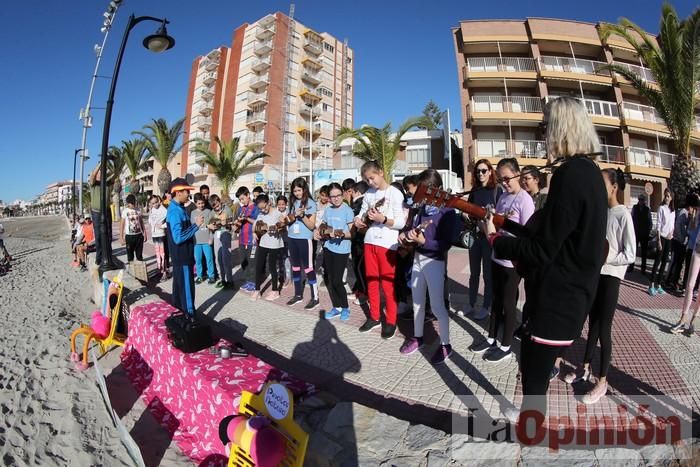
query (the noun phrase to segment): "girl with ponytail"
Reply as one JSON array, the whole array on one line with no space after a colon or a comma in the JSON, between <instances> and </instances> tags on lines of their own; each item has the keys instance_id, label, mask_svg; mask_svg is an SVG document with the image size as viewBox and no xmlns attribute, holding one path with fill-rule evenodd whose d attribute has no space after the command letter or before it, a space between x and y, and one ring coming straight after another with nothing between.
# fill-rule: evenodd
<instances>
[{"instance_id":1,"label":"girl with ponytail","mask_svg":"<svg viewBox=\"0 0 700 467\"><path fill-rule=\"evenodd\" d=\"M596 344L600 339L601 351L600 375L596 384L582 399L585 404L594 404L607 393L607 375L612 353L612 340L611 333L614 314L618 299L620 282L624 277L628 265L634 262L636 254L636 240L632 218L626 207L618 202L618 193L623 192L626 184L625 176L621 169L602 169L603 177L608 195L608 213L606 237L609 244L608 256L602 268L594 302L589 314L589 332L582 370L566 375L565 382L571 383L582 380L589 380L592 374L591 365Z\"/></svg>"}]
</instances>

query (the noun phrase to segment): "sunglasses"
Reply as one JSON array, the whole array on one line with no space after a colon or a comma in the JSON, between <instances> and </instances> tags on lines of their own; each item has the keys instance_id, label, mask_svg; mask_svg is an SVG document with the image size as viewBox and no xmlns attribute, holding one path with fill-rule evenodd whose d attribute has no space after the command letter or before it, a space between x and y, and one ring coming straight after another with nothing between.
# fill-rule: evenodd
<instances>
[{"instance_id":1,"label":"sunglasses","mask_svg":"<svg viewBox=\"0 0 700 467\"><path fill-rule=\"evenodd\" d=\"M476 173L479 174L483 175L488 173L491 170L487 169L476 169Z\"/></svg>"}]
</instances>

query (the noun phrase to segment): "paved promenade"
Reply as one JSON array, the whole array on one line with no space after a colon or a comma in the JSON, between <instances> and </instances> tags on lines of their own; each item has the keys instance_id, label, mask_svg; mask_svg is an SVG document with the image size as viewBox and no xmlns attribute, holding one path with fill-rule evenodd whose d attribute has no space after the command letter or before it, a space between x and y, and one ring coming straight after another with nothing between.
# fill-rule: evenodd
<instances>
[{"instance_id":1,"label":"paved promenade","mask_svg":"<svg viewBox=\"0 0 700 467\"><path fill-rule=\"evenodd\" d=\"M395 416L447 429L446 412L462 413L466 408L458 396L476 396L483 410L493 417L500 417L503 399L519 405L521 397L516 357L497 363L489 363L466 349L472 342L484 335L488 320L478 321L453 314L450 332L454 352L447 364L435 367L428 362L437 344L434 323L426 325L426 346L423 351L405 357L398 352L404 336L412 334L412 320L400 320L398 334L387 342L379 337L379 328L363 335L357 329L365 319L365 309L351 304L351 319L347 322L323 320L323 312L331 307L326 288L321 287L321 307L311 312L303 311L303 303L290 307L283 305L292 295L291 286L284 289L282 297L273 302L251 300L249 294L236 290L220 290L203 282L196 290L198 311L222 325L222 332L233 338L244 339L263 359L296 372L300 376L352 399L385 410ZM692 407L696 419L700 404L700 337L668 334L668 330L678 319L683 300L669 294L653 298L646 294L646 279L635 271L622 284L613 329L614 351L609 377L609 399L625 400L631 396L669 396L680 412L685 407ZM452 309L464 309L467 301L468 251L455 248L449 253L449 286ZM575 415L577 401L592 387L592 383L568 384L559 378L550 385L549 406L552 413ZM584 336L566 351L562 374L582 360L586 334L584 328ZM144 254L153 270L152 245L147 242ZM170 294L171 285L169 281L157 284L164 294ZM592 409L605 414L611 408L599 403ZM514 346L515 354L520 354L517 340ZM115 254L124 250L115 244Z\"/></svg>"}]
</instances>

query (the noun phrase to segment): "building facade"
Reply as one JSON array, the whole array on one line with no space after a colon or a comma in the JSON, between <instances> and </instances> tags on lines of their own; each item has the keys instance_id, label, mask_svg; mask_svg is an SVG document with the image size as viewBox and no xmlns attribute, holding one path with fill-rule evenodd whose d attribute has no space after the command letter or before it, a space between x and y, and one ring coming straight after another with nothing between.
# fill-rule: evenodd
<instances>
[{"instance_id":1,"label":"building facade","mask_svg":"<svg viewBox=\"0 0 700 467\"><path fill-rule=\"evenodd\" d=\"M603 154L599 160L601 167L622 167L633 179L624 196L626 205L636 202L638 195L651 192L651 206L658 205L667 182L674 156L668 129L654 108L650 106L624 78L605 69L606 65L614 63L625 67L645 78L649 86L657 86L650 71L625 41L614 36L602 42L598 24L553 19L529 18L525 20L499 20L463 21L453 31L459 80L466 170L470 170L476 160L487 157L493 164L503 157L517 157L521 164L545 165L546 151L544 140L544 107L547 101L562 96L579 98L585 105L599 136ZM692 139L691 157L700 157L700 116L696 116Z\"/></svg>"},{"instance_id":2,"label":"building facade","mask_svg":"<svg viewBox=\"0 0 700 467\"><path fill-rule=\"evenodd\" d=\"M231 46L217 48L195 59L192 65L186 110L184 138L188 142L182 149L181 175L192 174L196 185L207 183L215 190L219 183L202 162L203 157L192 152L197 140L214 141L215 136L226 140L240 137L240 147L268 154L264 162L254 167L238 181L237 185L262 185L278 191L296 177L309 175L311 154L317 167L330 164L322 159L332 158L333 141L338 128L353 126L354 54L347 44L327 33L320 33L279 12L266 16L251 24L244 23L234 31ZM209 149L218 150L213 142Z\"/></svg>"}]
</instances>

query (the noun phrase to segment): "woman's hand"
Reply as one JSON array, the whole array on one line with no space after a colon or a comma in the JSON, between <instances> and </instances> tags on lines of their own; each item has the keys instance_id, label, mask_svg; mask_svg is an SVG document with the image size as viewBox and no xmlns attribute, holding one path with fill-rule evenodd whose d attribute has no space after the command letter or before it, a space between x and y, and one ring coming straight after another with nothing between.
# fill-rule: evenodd
<instances>
[{"instance_id":1,"label":"woman's hand","mask_svg":"<svg viewBox=\"0 0 700 467\"><path fill-rule=\"evenodd\" d=\"M315 240L321 240L321 238L320 233L318 229L314 229L313 234L314 241Z\"/></svg>"},{"instance_id":2,"label":"woman's hand","mask_svg":"<svg viewBox=\"0 0 700 467\"><path fill-rule=\"evenodd\" d=\"M485 218L480 222L480 226L482 230L486 236L497 233L497 230L493 222L493 210L489 209L486 214Z\"/></svg>"},{"instance_id":3,"label":"woman's hand","mask_svg":"<svg viewBox=\"0 0 700 467\"><path fill-rule=\"evenodd\" d=\"M301 207L295 210L295 217L300 218L304 215L305 209L302 207Z\"/></svg>"},{"instance_id":4,"label":"woman's hand","mask_svg":"<svg viewBox=\"0 0 700 467\"><path fill-rule=\"evenodd\" d=\"M366 229L368 226L363 222L362 222L361 218L358 217L354 219L354 224L356 228L361 229Z\"/></svg>"},{"instance_id":5,"label":"woman's hand","mask_svg":"<svg viewBox=\"0 0 700 467\"><path fill-rule=\"evenodd\" d=\"M424 245L426 241L425 237L423 233L424 232L417 232L414 230L410 230L407 235L408 240L415 243L420 245Z\"/></svg>"}]
</instances>

